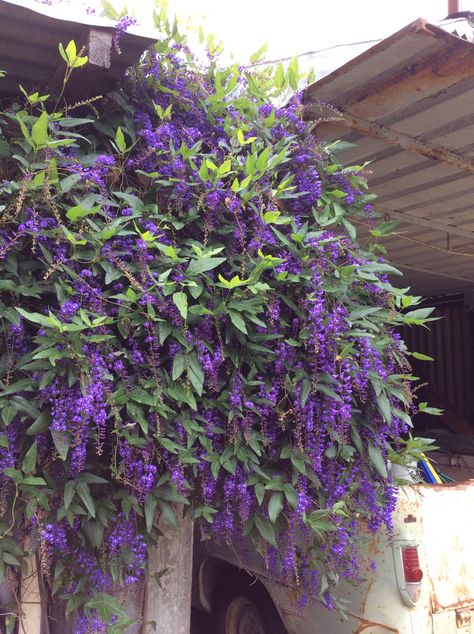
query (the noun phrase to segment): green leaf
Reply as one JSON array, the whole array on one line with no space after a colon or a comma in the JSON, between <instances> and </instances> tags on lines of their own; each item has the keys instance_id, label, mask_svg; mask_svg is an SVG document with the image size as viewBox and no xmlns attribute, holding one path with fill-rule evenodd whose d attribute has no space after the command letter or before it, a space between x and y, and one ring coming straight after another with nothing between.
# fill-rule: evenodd
<instances>
[{"instance_id":1,"label":"green leaf","mask_svg":"<svg viewBox=\"0 0 474 634\"><path fill-rule=\"evenodd\" d=\"M227 175L230 171L231 169L232 163L230 159L226 159L219 167L218 169L218 173L220 176Z\"/></svg>"},{"instance_id":2,"label":"green leaf","mask_svg":"<svg viewBox=\"0 0 474 634\"><path fill-rule=\"evenodd\" d=\"M341 397L335 392L329 386L324 383L319 382L316 386L316 390L321 392L327 396L339 402L341 401Z\"/></svg>"},{"instance_id":3,"label":"green leaf","mask_svg":"<svg viewBox=\"0 0 474 634\"><path fill-rule=\"evenodd\" d=\"M334 531L338 529L331 521L327 519L328 512L323 509L322 510L311 512L307 518L307 522L310 526L313 531L321 537L324 538L324 533Z\"/></svg>"},{"instance_id":4,"label":"green leaf","mask_svg":"<svg viewBox=\"0 0 474 634\"><path fill-rule=\"evenodd\" d=\"M183 319L185 320L187 319L188 305L188 301L186 293L182 292L175 292L173 295L173 300L179 311Z\"/></svg>"},{"instance_id":5,"label":"green leaf","mask_svg":"<svg viewBox=\"0 0 474 634\"><path fill-rule=\"evenodd\" d=\"M298 471L304 475L306 475L306 468L304 458L302 455L296 453L292 453L290 457L290 459L293 465L297 470Z\"/></svg>"},{"instance_id":6,"label":"green leaf","mask_svg":"<svg viewBox=\"0 0 474 634\"><path fill-rule=\"evenodd\" d=\"M125 139L124 134L120 126L119 126L116 133L115 137L115 141L117 146L119 150L122 154L126 152L127 146Z\"/></svg>"},{"instance_id":7,"label":"green leaf","mask_svg":"<svg viewBox=\"0 0 474 634\"><path fill-rule=\"evenodd\" d=\"M240 313L236 311L230 310L228 312L231 321L236 328L245 334L249 334L248 333L246 326L245 321Z\"/></svg>"},{"instance_id":8,"label":"green leaf","mask_svg":"<svg viewBox=\"0 0 474 634\"><path fill-rule=\"evenodd\" d=\"M104 478L92 473L82 472L79 476L78 480L81 481L85 482L88 484L108 484L109 482L108 480Z\"/></svg>"},{"instance_id":9,"label":"green leaf","mask_svg":"<svg viewBox=\"0 0 474 634\"><path fill-rule=\"evenodd\" d=\"M77 47L73 39L68 44L65 51L68 63L70 63L74 61L77 56Z\"/></svg>"},{"instance_id":10,"label":"green leaf","mask_svg":"<svg viewBox=\"0 0 474 634\"><path fill-rule=\"evenodd\" d=\"M268 515L271 522L275 523L280 513L283 508L283 503L284 497L281 492L276 492L271 495L268 507Z\"/></svg>"},{"instance_id":11,"label":"green leaf","mask_svg":"<svg viewBox=\"0 0 474 634\"><path fill-rule=\"evenodd\" d=\"M184 386L178 384L174 384L168 388L168 392L169 396L175 400L180 403L187 403L195 411L197 411L197 404L194 396L191 391L187 390Z\"/></svg>"},{"instance_id":12,"label":"green leaf","mask_svg":"<svg viewBox=\"0 0 474 634\"><path fill-rule=\"evenodd\" d=\"M66 483L64 490L64 506L66 510L68 510L76 492L76 482L71 480Z\"/></svg>"},{"instance_id":13,"label":"green leaf","mask_svg":"<svg viewBox=\"0 0 474 634\"><path fill-rule=\"evenodd\" d=\"M231 289L241 286L246 285L250 282L250 279L241 280L239 276L235 275L231 280L226 280L223 276L219 274L218 277L219 280L226 288Z\"/></svg>"},{"instance_id":14,"label":"green leaf","mask_svg":"<svg viewBox=\"0 0 474 634\"><path fill-rule=\"evenodd\" d=\"M195 276L199 274L213 269L217 267L221 264L226 261L226 257L218 257L214 258L210 257L209 258L195 259L191 261L188 267L187 272L188 276Z\"/></svg>"},{"instance_id":15,"label":"green leaf","mask_svg":"<svg viewBox=\"0 0 474 634\"><path fill-rule=\"evenodd\" d=\"M274 78L276 89L281 90L282 89L285 81L285 74L283 66L281 62L277 65L275 72L275 80Z\"/></svg>"},{"instance_id":16,"label":"green leaf","mask_svg":"<svg viewBox=\"0 0 474 634\"><path fill-rule=\"evenodd\" d=\"M83 502L90 515L95 519L96 511L95 506L90 490L89 486L83 482L79 482L77 485L76 490L79 496Z\"/></svg>"},{"instance_id":17,"label":"green leaf","mask_svg":"<svg viewBox=\"0 0 474 634\"><path fill-rule=\"evenodd\" d=\"M148 494L145 499L144 507L146 526L148 533L152 530L155 513L158 502L156 498Z\"/></svg>"},{"instance_id":18,"label":"green leaf","mask_svg":"<svg viewBox=\"0 0 474 634\"><path fill-rule=\"evenodd\" d=\"M194 353L188 356L188 367L187 369L188 377L193 387L199 396L201 396L203 392L203 387L205 378L205 374L197 357Z\"/></svg>"},{"instance_id":19,"label":"green leaf","mask_svg":"<svg viewBox=\"0 0 474 634\"><path fill-rule=\"evenodd\" d=\"M23 475L19 470L9 467L3 469L3 473L14 480L15 483L20 484L23 480Z\"/></svg>"},{"instance_id":20,"label":"green leaf","mask_svg":"<svg viewBox=\"0 0 474 634\"><path fill-rule=\"evenodd\" d=\"M22 464L22 470L25 474L30 473L34 471L36 465L37 453L37 446L35 441L33 443L25 455Z\"/></svg>"},{"instance_id":21,"label":"green leaf","mask_svg":"<svg viewBox=\"0 0 474 634\"><path fill-rule=\"evenodd\" d=\"M82 523L81 528L91 545L95 548L100 548L103 541L104 528L105 528L103 523L99 521L86 520Z\"/></svg>"},{"instance_id":22,"label":"green leaf","mask_svg":"<svg viewBox=\"0 0 474 634\"><path fill-rule=\"evenodd\" d=\"M426 319L432 314L435 309L434 307L429 307L425 308L421 308L410 311L404 314L404 318L407 323L420 321L421 322Z\"/></svg>"},{"instance_id":23,"label":"green leaf","mask_svg":"<svg viewBox=\"0 0 474 634\"><path fill-rule=\"evenodd\" d=\"M342 222L348 233L350 238L351 238L352 242L355 242L357 238L357 231L355 226L350 222L346 219L344 218L343 217Z\"/></svg>"},{"instance_id":24,"label":"green leaf","mask_svg":"<svg viewBox=\"0 0 474 634\"><path fill-rule=\"evenodd\" d=\"M23 479L22 484L22 485L37 486L46 486L47 484L43 478L42 477L38 477L28 476Z\"/></svg>"},{"instance_id":25,"label":"green leaf","mask_svg":"<svg viewBox=\"0 0 474 634\"><path fill-rule=\"evenodd\" d=\"M356 448L361 456L364 455L364 450L362 441L359 433L357 429L353 426L351 426L351 436L354 444Z\"/></svg>"},{"instance_id":26,"label":"green leaf","mask_svg":"<svg viewBox=\"0 0 474 634\"><path fill-rule=\"evenodd\" d=\"M298 495L295 489L291 484L285 482L284 487L284 493L286 497L288 504L294 509L296 509L298 504Z\"/></svg>"},{"instance_id":27,"label":"green leaf","mask_svg":"<svg viewBox=\"0 0 474 634\"><path fill-rule=\"evenodd\" d=\"M85 603L86 599L82 593L72 595L68 595L68 599L66 604L66 608L65 612L67 616L76 610L80 607Z\"/></svg>"},{"instance_id":28,"label":"green leaf","mask_svg":"<svg viewBox=\"0 0 474 634\"><path fill-rule=\"evenodd\" d=\"M3 408L2 408L1 412L1 416L5 426L8 426L16 415L17 414L17 410L15 406L11 403Z\"/></svg>"},{"instance_id":29,"label":"green leaf","mask_svg":"<svg viewBox=\"0 0 474 634\"><path fill-rule=\"evenodd\" d=\"M359 306L350 312L349 317L350 321L356 321L373 314L381 311L382 309L381 307L367 306Z\"/></svg>"},{"instance_id":30,"label":"green leaf","mask_svg":"<svg viewBox=\"0 0 474 634\"><path fill-rule=\"evenodd\" d=\"M301 407L304 407L311 391L311 383L309 379L304 379L302 385L300 395L300 401Z\"/></svg>"},{"instance_id":31,"label":"green leaf","mask_svg":"<svg viewBox=\"0 0 474 634\"><path fill-rule=\"evenodd\" d=\"M213 476L216 481L220 470L221 465L219 460L214 460L211 464L211 471Z\"/></svg>"},{"instance_id":32,"label":"green leaf","mask_svg":"<svg viewBox=\"0 0 474 634\"><path fill-rule=\"evenodd\" d=\"M267 211L263 216L263 218L266 224L276 223L281 215L281 211Z\"/></svg>"},{"instance_id":33,"label":"green leaf","mask_svg":"<svg viewBox=\"0 0 474 634\"><path fill-rule=\"evenodd\" d=\"M16 113L16 117L20 125L21 130L24 137L28 144L32 147L35 145L33 140L28 129L27 128L23 120L24 115L25 117L25 113L23 110L20 115L20 113Z\"/></svg>"},{"instance_id":34,"label":"green leaf","mask_svg":"<svg viewBox=\"0 0 474 634\"><path fill-rule=\"evenodd\" d=\"M383 393L381 393L376 396L376 400L378 408L382 416L387 424L391 424L392 418L392 413L390 401L388 397Z\"/></svg>"},{"instance_id":35,"label":"green leaf","mask_svg":"<svg viewBox=\"0 0 474 634\"><path fill-rule=\"evenodd\" d=\"M209 180L209 171L206 160L203 160L201 165L198 171L198 174L203 182Z\"/></svg>"},{"instance_id":36,"label":"green leaf","mask_svg":"<svg viewBox=\"0 0 474 634\"><path fill-rule=\"evenodd\" d=\"M21 396L15 396L10 400L14 404L17 409L18 413L24 414L32 418L39 416L39 411L35 403L32 399L28 399L28 400Z\"/></svg>"},{"instance_id":37,"label":"green leaf","mask_svg":"<svg viewBox=\"0 0 474 634\"><path fill-rule=\"evenodd\" d=\"M270 147L266 147L259 156L256 162L257 169L261 172L263 172L267 166L270 156Z\"/></svg>"},{"instance_id":38,"label":"green leaf","mask_svg":"<svg viewBox=\"0 0 474 634\"><path fill-rule=\"evenodd\" d=\"M16 306L16 310L25 318L33 323L37 323L44 326L51 327L52 324L48 316L40 314L35 312L31 313L21 308L17 307Z\"/></svg>"},{"instance_id":39,"label":"green leaf","mask_svg":"<svg viewBox=\"0 0 474 634\"><path fill-rule=\"evenodd\" d=\"M184 352L180 352L175 355L173 362L172 375L173 381L176 381L181 375L184 371L186 367L186 356Z\"/></svg>"},{"instance_id":40,"label":"green leaf","mask_svg":"<svg viewBox=\"0 0 474 634\"><path fill-rule=\"evenodd\" d=\"M101 208L100 206L96 206L91 208L86 208L81 205L77 205L72 207L67 211L66 216L68 219L74 222L80 220L89 215L95 214L99 212Z\"/></svg>"},{"instance_id":41,"label":"green leaf","mask_svg":"<svg viewBox=\"0 0 474 634\"><path fill-rule=\"evenodd\" d=\"M134 402L130 401L126 405L127 411L135 424L137 421L146 436L148 434L149 424L147 419L145 416L143 408Z\"/></svg>"},{"instance_id":42,"label":"green leaf","mask_svg":"<svg viewBox=\"0 0 474 634\"><path fill-rule=\"evenodd\" d=\"M63 461L66 460L71 442L70 436L68 433L54 430L51 430L51 435L56 449L60 457Z\"/></svg>"},{"instance_id":43,"label":"green leaf","mask_svg":"<svg viewBox=\"0 0 474 634\"><path fill-rule=\"evenodd\" d=\"M159 323L159 337L160 345L164 345L163 344L171 332L172 328L171 324L165 321Z\"/></svg>"},{"instance_id":44,"label":"green leaf","mask_svg":"<svg viewBox=\"0 0 474 634\"><path fill-rule=\"evenodd\" d=\"M88 600L85 606L92 610L97 610L97 613L104 623L110 623L113 616L123 619L128 621L128 615L125 609L121 606L116 597L105 593L97 594L92 598Z\"/></svg>"},{"instance_id":45,"label":"green leaf","mask_svg":"<svg viewBox=\"0 0 474 634\"><path fill-rule=\"evenodd\" d=\"M38 434L48 430L50 423L50 416L47 411L43 411L36 419L31 426L27 429L26 434L29 436Z\"/></svg>"},{"instance_id":46,"label":"green leaf","mask_svg":"<svg viewBox=\"0 0 474 634\"><path fill-rule=\"evenodd\" d=\"M250 61L253 65L254 64L260 61L264 58L265 54L266 53L268 48L268 44L266 42L263 46L250 56Z\"/></svg>"},{"instance_id":47,"label":"green leaf","mask_svg":"<svg viewBox=\"0 0 474 634\"><path fill-rule=\"evenodd\" d=\"M153 394L147 391L142 388L137 387L131 392L130 397L138 403L146 405L155 406L156 404L156 400Z\"/></svg>"},{"instance_id":48,"label":"green leaf","mask_svg":"<svg viewBox=\"0 0 474 634\"><path fill-rule=\"evenodd\" d=\"M66 63L68 62L68 56L67 56L62 43L59 43L58 48L61 56Z\"/></svg>"},{"instance_id":49,"label":"green leaf","mask_svg":"<svg viewBox=\"0 0 474 634\"><path fill-rule=\"evenodd\" d=\"M81 174L71 174L66 177L60 181L60 187L62 192L65 193L69 192L76 185L81 182L81 178L82 178Z\"/></svg>"},{"instance_id":50,"label":"green leaf","mask_svg":"<svg viewBox=\"0 0 474 634\"><path fill-rule=\"evenodd\" d=\"M162 499L158 499L158 506L160 510L162 516L165 521L179 531L180 526L178 521L172 508L170 504Z\"/></svg>"},{"instance_id":51,"label":"green leaf","mask_svg":"<svg viewBox=\"0 0 474 634\"><path fill-rule=\"evenodd\" d=\"M435 360L431 357L427 355L417 352L411 352L411 356L419 360L426 361L433 361Z\"/></svg>"},{"instance_id":52,"label":"green leaf","mask_svg":"<svg viewBox=\"0 0 474 634\"><path fill-rule=\"evenodd\" d=\"M272 526L268 520L266 520L259 516L255 516L255 525L262 537L269 543L276 548L278 548L274 530Z\"/></svg>"},{"instance_id":53,"label":"green leaf","mask_svg":"<svg viewBox=\"0 0 474 634\"><path fill-rule=\"evenodd\" d=\"M382 454L380 447L369 444L368 447L368 453L370 461L383 478L387 478L388 476L387 466Z\"/></svg>"},{"instance_id":54,"label":"green leaf","mask_svg":"<svg viewBox=\"0 0 474 634\"><path fill-rule=\"evenodd\" d=\"M21 566L21 562L15 557L10 553L4 551L2 555L3 559L3 560L6 564L15 566L19 567Z\"/></svg>"},{"instance_id":55,"label":"green leaf","mask_svg":"<svg viewBox=\"0 0 474 634\"><path fill-rule=\"evenodd\" d=\"M47 112L43 112L38 119L32 127L31 135L34 142L36 146L44 146L48 139L48 126L49 118Z\"/></svg>"}]
</instances>

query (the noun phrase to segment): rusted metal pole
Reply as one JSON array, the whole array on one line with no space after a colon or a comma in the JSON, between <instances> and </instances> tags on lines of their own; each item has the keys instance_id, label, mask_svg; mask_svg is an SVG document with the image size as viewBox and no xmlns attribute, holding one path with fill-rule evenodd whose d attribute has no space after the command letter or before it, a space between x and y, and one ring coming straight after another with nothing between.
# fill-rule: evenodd
<instances>
[{"instance_id":1,"label":"rusted metal pole","mask_svg":"<svg viewBox=\"0 0 474 634\"><path fill-rule=\"evenodd\" d=\"M448 16L454 13L459 12L460 8L459 5L459 0L448 0L448 12L447 14Z\"/></svg>"}]
</instances>

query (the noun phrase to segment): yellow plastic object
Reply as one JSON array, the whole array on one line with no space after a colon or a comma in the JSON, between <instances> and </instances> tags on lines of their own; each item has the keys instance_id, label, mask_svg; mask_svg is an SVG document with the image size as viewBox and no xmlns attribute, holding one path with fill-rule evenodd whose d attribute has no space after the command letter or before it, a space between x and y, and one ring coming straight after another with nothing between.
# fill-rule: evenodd
<instances>
[{"instance_id":1,"label":"yellow plastic object","mask_svg":"<svg viewBox=\"0 0 474 634\"><path fill-rule=\"evenodd\" d=\"M443 482L431 463L426 457L424 454L422 454L423 460L427 468L437 484L443 484Z\"/></svg>"}]
</instances>

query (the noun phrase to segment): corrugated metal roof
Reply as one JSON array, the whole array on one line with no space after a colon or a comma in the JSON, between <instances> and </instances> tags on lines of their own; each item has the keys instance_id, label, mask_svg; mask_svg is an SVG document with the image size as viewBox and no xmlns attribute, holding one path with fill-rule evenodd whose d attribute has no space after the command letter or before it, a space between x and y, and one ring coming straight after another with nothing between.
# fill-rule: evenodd
<instances>
[{"instance_id":1,"label":"corrugated metal roof","mask_svg":"<svg viewBox=\"0 0 474 634\"><path fill-rule=\"evenodd\" d=\"M328 114L322 103L332 104L341 113L343 120L318 123L317 132L323 138L347 140L357 145L340 154L344 162L362 164L370 160L369 188L379 195L374 207L386 217L402 220L396 234L386 240L390 259L401 268L416 291L426 294L461 290L474 286L474 97L474 44L443 29L420 19L371 48L308 88L305 95L305 113L308 118L323 119Z\"/></svg>"},{"instance_id":2,"label":"corrugated metal roof","mask_svg":"<svg viewBox=\"0 0 474 634\"><path fill-rule=\"evenodd\" d=\"M105 94L123 74L125 69L136 62L145 49L157 40L157 34L132 27L120 36L120 53L116 51L112 41L116 29L113 21L101 18L60 6L51 7L27 0L0 0L0 69L7 72L7 76L0 80L0 98L18 94L18 83L22 84L27 90L44 89L62 81L64 64L58 53L59 42L65 45L73 39L79 48L84 44L91 63L73 73L74 81L71 85L75 97L83 98L100 93Z\"/></svg>"}]
</instances>

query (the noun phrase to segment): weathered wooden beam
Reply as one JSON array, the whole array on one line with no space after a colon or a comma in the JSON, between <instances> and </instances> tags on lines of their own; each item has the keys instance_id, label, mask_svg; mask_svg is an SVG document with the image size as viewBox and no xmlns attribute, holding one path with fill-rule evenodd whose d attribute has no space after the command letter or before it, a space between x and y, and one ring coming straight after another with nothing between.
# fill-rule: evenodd
<instances>
[{"instance_id":1,"label":"weathered wooden beam","mask_svg":"<svg viewBox=\"0 0 474 634\"><path fill-rule=\"evenodd\" d=\"M20 634L41 634L42 630L42 600L38 577L37 559L34 553L30 553L26 560L26 564L25 568L22 572L20 590L20 601L21 613L19 627ZM26 552L30 551L30 541L28 537L24 543L24 548Z\"/></svg>"},{"instance_id":2,"label":"weathered wooden beam","mask_svg":"<svg viewBox=\"0 0 474 634\"><path fill-rule=\"evenodd\" d=\"M157 546L149 556L149 574L145 591L143 618L141 634L153 634L157 633L170 634L189 634L190 630L192 572L193 521L187 517L178 520L180 524L179 531L161 518L158 526L163 535L159 537ZM182 509L178 506L174 511L179 518L182 514Z\"/></svg>"},{"instance_id":3,"label":"weathered wooden beam","mask_svg":"<svg viewBox=\"0 0 474 634\"><path fill-rule=\"evenodd\" d=\"M89 64L107 69L111 67L111 54L113 42L113 34L108 30L97 28L91 28L87 35L86 50L89 60Z\"/></svg>"}]
</instances>

